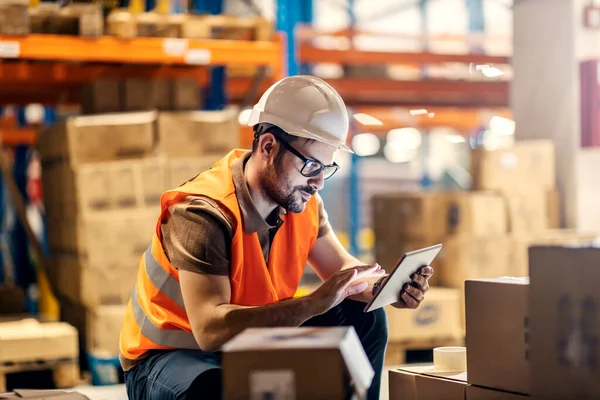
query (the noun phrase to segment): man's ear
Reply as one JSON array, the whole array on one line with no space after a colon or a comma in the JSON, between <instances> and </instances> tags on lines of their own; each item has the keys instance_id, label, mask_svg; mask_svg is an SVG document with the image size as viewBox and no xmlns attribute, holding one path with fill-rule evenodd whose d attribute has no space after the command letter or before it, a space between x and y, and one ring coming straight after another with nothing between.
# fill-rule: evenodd
<instances>
[{"instance_id":1,"label":"man's ear","mask_svg":"<svg viewBox=\"0 0 600 400\"><path fill-rule=\"evenodd\" d=\"M258 148L259 152L263 157L267 158L273 158L277 152L278 144L273 134L269 133L265 133L259 137Z\"/></svg>"}]
</instances>

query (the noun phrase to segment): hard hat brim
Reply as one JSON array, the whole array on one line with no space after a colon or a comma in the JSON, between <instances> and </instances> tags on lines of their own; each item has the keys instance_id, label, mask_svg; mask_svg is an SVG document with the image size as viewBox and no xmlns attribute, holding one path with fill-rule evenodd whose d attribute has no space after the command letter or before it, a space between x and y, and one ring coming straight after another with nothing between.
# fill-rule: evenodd
<instances>
[{"instance_id":1,"label":"hard hat brim","mask_svg":"<svg viewBox=\"0 0 600 400\"><path fill-rule=\"evenodd\" d=\"M354 154L351 148L349 147L343 142L324 131L317 131L313 132L302 128L280 118L259 109L255 105L247 123L248 126L253 126L259 123L269 123L277 126L290 135L318 141L332 146L344 151Z\"/></svg>"}]
</instances>

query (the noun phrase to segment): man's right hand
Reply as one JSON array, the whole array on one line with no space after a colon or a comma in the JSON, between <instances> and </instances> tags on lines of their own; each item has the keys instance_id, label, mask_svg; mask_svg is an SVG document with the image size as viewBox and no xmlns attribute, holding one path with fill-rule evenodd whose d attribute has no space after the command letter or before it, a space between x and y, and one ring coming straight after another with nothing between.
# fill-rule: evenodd
<instances>
[{"instance_id":1,"label":"man's right hand","mask_svg":"<svg viewBox=\"0 0 600 400\"><path fill-rule=\"evenodd\" d=\"M341 270L335 273L315 291L310 295L314 301L316 306L316 312L320 314L324 313L341 303L346 298L360 293L367 289L368 283L364 281L358 282L355 281L370 277L384 276L385 272L377 263L373 265L361 266Z\"/></svg>"}]
</instances>

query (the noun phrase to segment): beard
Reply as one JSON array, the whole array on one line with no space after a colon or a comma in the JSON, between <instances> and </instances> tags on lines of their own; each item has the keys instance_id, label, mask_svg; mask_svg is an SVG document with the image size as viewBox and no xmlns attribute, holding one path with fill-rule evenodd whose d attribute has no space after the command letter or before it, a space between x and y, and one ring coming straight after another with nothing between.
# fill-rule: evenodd
<instances>
[{"instance_id":1,"label":"beard","mask_svg":"<svg viewBox=\"0 0 600 400\"><path fill-rule=\"evenodd\" d=\"M300 213L304 211L305 207L305 203L301 195L300 190L312 195L316 194L316 190L310 186L292 186L286 176L277 172L278 166L276 163L266 167L260 175L260 189L262 194L266 199L270 199L289 212Z\"/></svg>"}]
</instances>

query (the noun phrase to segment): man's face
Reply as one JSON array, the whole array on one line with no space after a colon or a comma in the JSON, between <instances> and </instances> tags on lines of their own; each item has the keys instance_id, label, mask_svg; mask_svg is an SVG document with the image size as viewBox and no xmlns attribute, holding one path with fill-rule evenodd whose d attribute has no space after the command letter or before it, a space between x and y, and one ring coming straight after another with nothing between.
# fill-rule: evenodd
<instances>
[{"instance_id":1,"label":"man's face","mask_svg":"<svg viewBox=\"0 0 600 400\"><path fill-rule=\"evenodd\" d=\"M260 179L263 192L276 203L290 212L299 213L304 211L306 202L318 191L322 189L324 182L323 171L313 177L306 177L300 174L305 162L280 145L277 153L264 169ZM325 165L333 164L336 147L312 140L307 140L300 138L289 144L306 158L319 161Z\"/></svg>"}]
</instances>

